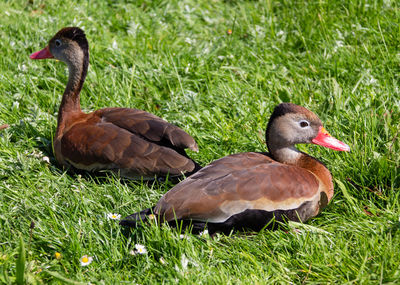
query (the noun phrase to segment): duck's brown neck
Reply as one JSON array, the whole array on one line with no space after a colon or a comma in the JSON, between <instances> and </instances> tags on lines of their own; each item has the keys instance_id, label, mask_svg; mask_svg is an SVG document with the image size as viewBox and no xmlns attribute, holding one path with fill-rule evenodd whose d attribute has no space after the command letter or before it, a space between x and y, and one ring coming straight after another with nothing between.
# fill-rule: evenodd
<instances>
[{"instance_id":1,"label":"duck's brown neck","mask_svg":"<svg viewBox=\"0 0 400 285\"><path fill-rule=\"evenodd\" d=\"M321 162L314 158L298 150L294 146L280 147L269 146L268 147L272 158L282 163L287 164L294 165L306 169L311 172L316 176L317 176L323 185L323 189L327 196L329 202L333 196L334 191L333 188L332 177L328 169Z\"/></svg>"},{"instance_id":2,"label":"duck's brown neck","mask_svg":"<svg viewBox=\"0 0 400 285\"><path fill-rule=\"evenodd\" d=\"M318 160L302 152L302 156L298 160L296 165L302 168L304 168L308 170L318 177L322 183L329 202L332 198L334 193L334 189L333 185L332 178L330 171L326 168L324 164Z\"/></svg>"},{"instance_id":3,"label":"duck's brown neck","mask_svg":"<svg viewBox=\"0 0 400 285\"><path fill-rule=\"evenodd\" d=\"M81 113L80 100L80 93L87 74L89 59L88 52L80 51L76 55L72 61L67 63L69 71L69 77L67 85L63 95L61 104L59 108L58 119L58 124L57 133L62 132L65 122L70 114Z\"/></svg>"}]
</instances>

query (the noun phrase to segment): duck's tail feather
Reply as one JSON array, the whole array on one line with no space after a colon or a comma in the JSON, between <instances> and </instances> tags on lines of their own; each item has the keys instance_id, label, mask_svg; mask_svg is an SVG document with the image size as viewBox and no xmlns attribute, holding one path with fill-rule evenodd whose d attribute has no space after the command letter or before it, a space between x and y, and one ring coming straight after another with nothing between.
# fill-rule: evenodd
<instances>
[{"instance_id":1,"label":"duck's tail feather","mask_svg":"<svg viewBox=\"0 0 400 285\"><path fill-rule=\"evenodd\" d=\"M150 215L153 215L154 209L154 207L152 207L130 215L121 220L119 224L122 226L129 227L135 227L135 228L139 226L144 222L148 221Z\"/></svg>"},{"instance_id":2,"label":"duck's tail feather","mask_svg":"<svg viewBox=\"0 0 400 285\"><path fill-rule=\"evenodd\" d=\"M185 176L188 177L202 169L203 167L196 162L197 161L192 160L195 166L195 168L190 172L185 173Z\"/></svg>"}]
</instances>

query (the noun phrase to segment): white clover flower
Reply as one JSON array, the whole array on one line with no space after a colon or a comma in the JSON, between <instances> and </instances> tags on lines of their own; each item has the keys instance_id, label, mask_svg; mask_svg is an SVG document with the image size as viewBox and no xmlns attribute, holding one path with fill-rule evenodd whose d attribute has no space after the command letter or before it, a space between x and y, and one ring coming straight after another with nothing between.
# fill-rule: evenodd
<instances>
[{"instance_id":1,"label":"white clover flower","mask_svg":"<svg viewBox=\"0 0 400 285\"><path fill-rule=\"evenodd\" d=\"M85 255L80 258L80 262L81 266L86 266L90 264L93 260L93 257L86 255Z\"/></svg>"},{"instance_id":2,"label":"white clover flower","mask_svg":"<svg viewBox=\"0 0 400 285\"><path fill-rule=\"evenodd\" d=\"M163 265L167 264L166 263L165 259L162 257L160 257L159 262Z\"/></svg>"},{"instance_id":3,"label":"white clover flower","mask_svg":"<svg viewBox=\"0 0 400 285\"><path fill-rule=\"evenodd\" d=\"M209 234L208 230L205 230L199 233L199 235L203 237L210 235Z\"/></svg>"},{"instance_id":4,"label":"white clover flower","mask_svg":"<svg viewBox=\"0 0 400 285\"><path fill-rule=\"evenodd\" d=\"M147 252L147 250L145 246L140 244L135 244L135 252L138 254L146 254Z\"/></svg>"},{"instance_id":5,"label":"white clover flower","mask_svg":"<svg viewBox=\"0 0 400 285\"><path fill-rule=\"evenodd\" d=\"M181 263L182 269L185 269L183 270L187 269L189 261L189 259L183 254L181 258Z\"/></svg>"},{"instance_id":6,"label":"white clover flower","mask_svg":"<svg viewBox=\"0 0 400 285\"><path fill-rule=\"evenodd\" d=\"M276 36L280 37L278 36L282 36L286 33L282 30L280 30L276 35Z\"/></svg>"},{"instance_id":7,"label":"white clover flower","mask_svg":"<svg viewBox=\"0 0 400 285\"><path fill-rule=\"evenodd\" d=\"M366 85L375 85L378 81L379 80L375 79L372 75L368 81L368 84Z\"/></svg>"},{"instance_id":8,"label":"white clover flower","mask_svg":"<svg viewBox=\"0 0 400 285\"><path fill-rule=\"evenodd\" d=\"M27 71L27 66L23 64L22 65L18 65L18 69L24 72Z\"/></svg>"},{"instance_id":9,"label":"white clover flower","mask_svg":"<svg viewBox=\"0 0 400 285\"><path fill-rule=\"evenodd\" d=\"M196 43L197 42L193 39L187 37L186 39L185 37L185 42L189 44L190 45L192 45Z\"/></svg>"},{"instance_id":10,"label":"white clover flower","mask_svg":"<svg viewBox=\"0 0 400 285\"><path fill-rule=\"evenodd\" d=\"M107 216L108 218L113 220L117 220L121 218L121 215L119 214L114 213L111 213L107 214Z\"/></svg>"},{"instance_id":11,"label":"white clover flower","mask_svg":"<svg viewBox=\"0 0 400 285\"><path fill-rule=\"evenodd\" d=\"M340 40L337 40L335 43L335 45L333 49L333 52L336 53L340 47L341 48L344 47L344 42Z\"/></svg>"},{"instance_id":12,"label":"white clover flower","mask_svg":"<svg viewBox=\"0 0 400 285\"><path fill-rule=\"evenodd\" d=\"M140 30L141 26L142 25L138 24L133 21L130 24L129 22L128 34L133 35L131 36L136 36L137 31Z\"/></svg>"},{"instance_id":13,"label":"white clover flower","mask_svg":"<svg viewBox=\"0 0 400 285\"><path fill-rule=\"evenodd\" d=\"M112 44L112 49L118 49L118 45L116 41L114 40Z\"/></svg>"}]
</instances>

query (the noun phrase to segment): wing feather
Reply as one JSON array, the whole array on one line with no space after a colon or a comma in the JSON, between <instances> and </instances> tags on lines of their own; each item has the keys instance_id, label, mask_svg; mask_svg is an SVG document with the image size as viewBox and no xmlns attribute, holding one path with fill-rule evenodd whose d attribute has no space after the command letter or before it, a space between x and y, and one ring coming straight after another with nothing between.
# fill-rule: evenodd
<instances>
[{"instance_id":1,"label":"wing feather","mask_svg":"<svg viewBox=\"0 0 400 285\"><path fill-rule=\"evenodd\" d=\"M247 209L256 209L272 211L277 210L295 209L304 202L313 200L319 193L319 183L317 179L311 172L299 167L282 164L274 161L264 154L260 153L242 153L225 157L213 162L198 172L178 184L162 197L155 208L156 213L164 216L167 221L175 219L189 219L213 222L223 222L231 216Z\"/></svg>"},{"instance_id":2,"label":"wing feather","mask_svg":"<svg viewBox=\"0 0 400 285\"><path fill-rule=\"evenodd\" d=\"M126 130L107 122L98 122L94 124L89 124L85 121L74 125L63 136L61 140L61 151L64 159L74 166L81 169L91 170L110 169L121 172L121 175L133 178L141 176L153 177L155 175L180 175L185 172L192 171L195 167L193 161L186 157L181 155L173 149L152 143Z\"/></svg>"},{"instance_id":3,"label":"wing feather","mask_svg":"<svg viewBox=\"0 0 400 285\"><path fill-rule=\"evenodd\" d=\"M105 122L109 122L113 124L145 138L150 141L162 144L171 145L177 148L182 149L188 148L194 151L198 151L198 146L193 138L183 130L176 126L167 122L164 120L152 114L141 110L128 108L105 108L95 112L95 115L100 117Z\"/></svg>"}]
</instances>

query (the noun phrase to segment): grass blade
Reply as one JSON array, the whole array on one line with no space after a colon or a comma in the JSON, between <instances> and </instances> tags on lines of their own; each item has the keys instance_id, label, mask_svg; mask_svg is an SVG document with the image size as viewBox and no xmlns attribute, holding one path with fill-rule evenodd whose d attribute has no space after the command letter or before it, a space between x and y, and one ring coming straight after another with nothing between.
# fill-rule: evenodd
<instances>
[{"instance_id":1,"label":"grass blade","mask_svg":"<svg viewBox=\"0 0 400 285\"><path fill-rule=\"evenodd\" d=\"M81 282L69 279L56 272L50 271L46 271L46 273L47 273L56 279L63 282L63 284L81 285L86 284L86 283Z\"/></svg>"},{"instance_id":2,"label":"grass blade","mask_svg":"<svg viewBox=\"0 0 400 285\"><path fill-rule=\"evenodd\" d=\"M25 251L25 247L23 239L21 234L20 239L19 250L18 257L16 265L16 282L18 285L21 284L26 284L24 283L25 275L25 266L26 260Z\"/></svg>"}]
</instances>

